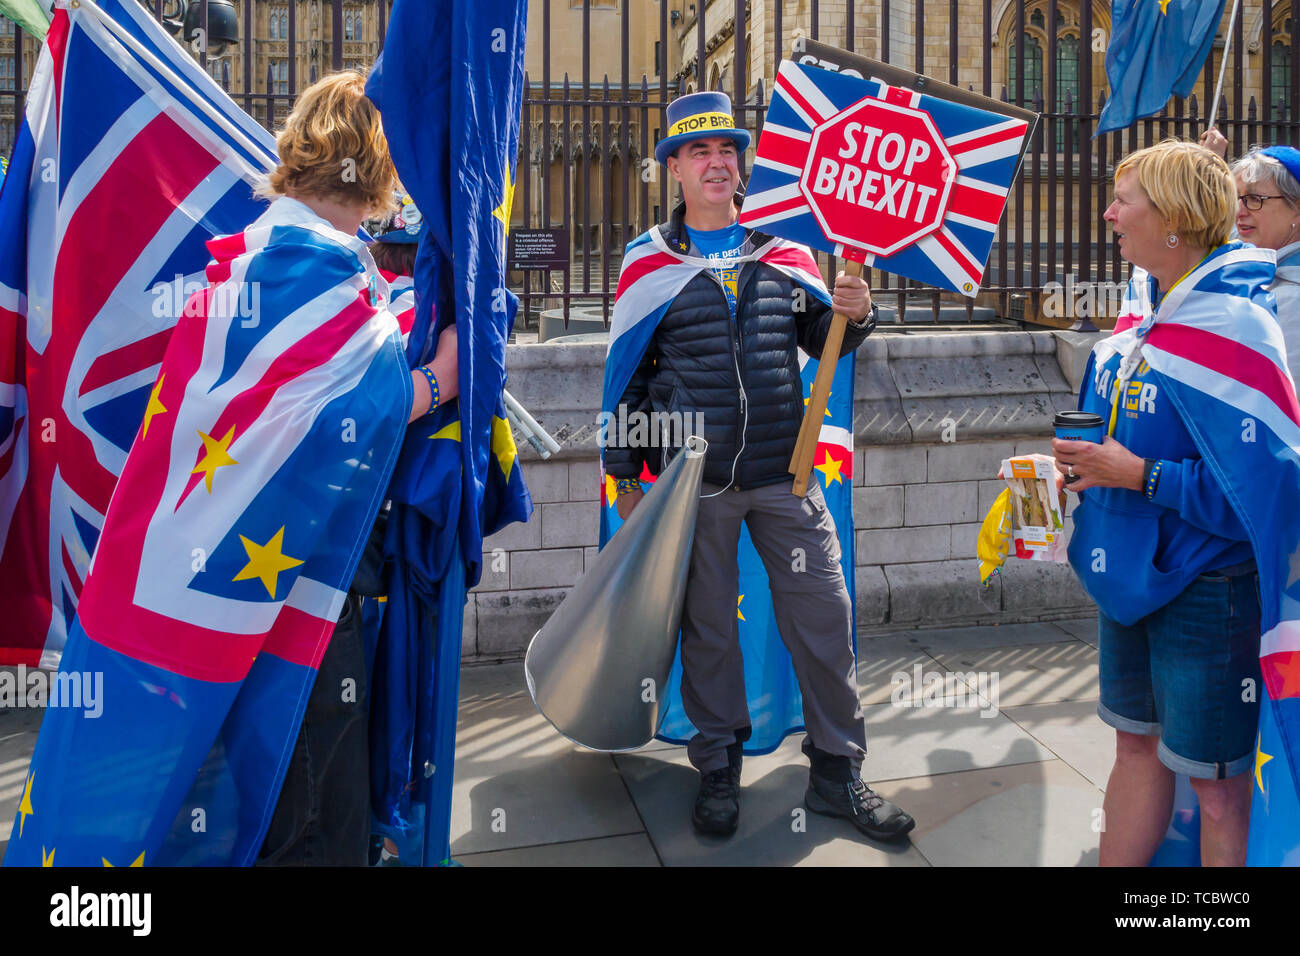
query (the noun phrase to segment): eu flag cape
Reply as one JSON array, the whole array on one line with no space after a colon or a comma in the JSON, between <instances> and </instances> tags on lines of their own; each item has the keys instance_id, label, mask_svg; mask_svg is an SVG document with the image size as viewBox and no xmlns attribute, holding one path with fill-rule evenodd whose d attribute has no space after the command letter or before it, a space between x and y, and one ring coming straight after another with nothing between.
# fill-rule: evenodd
<instances>
[{"instance_id":1,"label":"eu flag cape","mask_svg":"<svg viewBox=\"0 0 1300 956\"><path fill-rule=\"evenodd\" d=\"M321 658L327 647L397 456L413 396L397 320L382 304L389 291L360 239L338 232L295 200L282 198L244 232L212 241L207 287L189 303L172 336L108 512L59 674L103 674L103 713L62 707L46 712L5 859L5 865L247 865L255 860L276 803Z\"/></svg>"},{"instance_id":2,"label":"eu flag cape","mask_svg":"<svg viewBox=\"0 0 1300 956\"><path fill-rule=\"evenodd\" d=\"M58 11L37 64L0 201L0 543L0 601L7 618L0 635L0 663L57 668L111 496L145 411L169 337L189 296L206 284L207 239L240 232L267 208L252 193L260 177L276 164L275 140L229 99L136 0L101 0L98 11L88 5Z\"/></svg>"},{"instance_id":3,"label":"eu flag cape","mask_svg":"<svg viewBox=\"0 0 1300 956\"><path fill-rule=\"evenodd\" d=\"M773 609L766 572L746 528L742 530L739 548L739 584L737 615L753 734L743 747L747 755L772 752L786 735L804 730L802 699L790 656L782 641ZM627 246L617 289L603 388L601 420L616 428L618 403L668 307L683 287L711 262L673 251L654 228ZM838 360L815 456L813 478L820 482L841 543L841 562L851 601L855 602L852 497L853 436L852 409L855 357L853 352ZM782 271L818 300L829 305L830 298L815 261L806 247L778 238L762 237L759 246L739 262L757 259ZM681 706L681 666L679 654L673 665L657 737L673 743L686 743L696 732ZM605 545L621 525L616 509L617 492L613 478L604 473L602 440L601 547ZM819 363L800 352L804 388L810 394ZM646 470L641 481L654 481Z\"/></svg>"},{"instance_id":4,"label":"eu flag cape","mask_svg":"<svg viewBox=\"0 0 1300 956\"><path fill-rule=\"evenodd\" d=\"M1258 566L1261 597L1261 668L1265 685L1255 754L1248 863L1259 865L1300 864L1300 815L1296 808L1300 786L1300 507L1300 409L1271 295L1264 287L1274 278L1274 252L1233 241L1220 246L1164 297L1156 310L1130 317L1126 330L1099 344L1098 349L1122 350L1133 337L1141 341L1142 356L1159 377L1159 393L1172 401L1249 535ZM1145 273L1135 273L1125 300L1130 309L1152 301Z\"/></svg>"},{"instance_id":5,"label":"eu flag cape","mask_svg":"<svg viewBox=\"0 0 1300 956\"><path fill-rule=\"evenodd\" d=\"M1186 97L1191 91L1211 48L1224 9L1224 0L1112 0L1112 30L1105 61L1111 92L1101 113L1095 135L1127 127L1137 119L1155 114L1165 107L1171 96Z\"/></svg>"},{"instance_id":6,"label":"eu flag cape","mask_svg":"<svg viewBox=\"0 0 1300 956\"><path fill-rule=\"evenodd\" d=\"M460 397L408 428L390 492L392 503L384 552L400 562L390 581L373 666L371 723L372 807L381 831L396 835L404 847L423 842L423 864L435 866L448 858L464 592L479 578L483 537L509 522L528 519L531 505L501 400L505 381L505 348L518 300L506 287L504 252L510 220L523 85L523 60L527 4L513 0L396 0L384 49L367 82L367 93L380 108L395 167L428 224L418 250L414 276L415 311L406 353L412 366L431 359L443 328L457 325ZM423 841L409 838L423 827Z\"/></svg>"}]
</instances>

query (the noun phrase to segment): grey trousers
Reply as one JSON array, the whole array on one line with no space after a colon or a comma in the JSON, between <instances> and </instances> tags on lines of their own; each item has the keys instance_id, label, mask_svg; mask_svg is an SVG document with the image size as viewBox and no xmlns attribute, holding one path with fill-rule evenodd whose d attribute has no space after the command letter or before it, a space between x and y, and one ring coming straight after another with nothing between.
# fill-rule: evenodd
<instances>
[{"instance_id":1,"label":"grey trousers","mask_svg":"<svg viewBox=\"0 0 1300 956\"><path fill-rule=\"evenodd\" d=\"M833 519L815 479L803 499L793 496L791 481L751 490L728 489L708 498L720 488L706 484L702 488L681 625L682 697L685 712L699 732L688 744L688 759L702 773L728 766L727 746L748 738L750 722L738 634L738 544L743 520L768 573L776 618L783 642L791 654L802 695L805 725L812 744L824 753L848 757L856 775L866 752L865 728L858 690L852 642L852 608L840 563L841 553Z\"/></svg>"}]
</instances>

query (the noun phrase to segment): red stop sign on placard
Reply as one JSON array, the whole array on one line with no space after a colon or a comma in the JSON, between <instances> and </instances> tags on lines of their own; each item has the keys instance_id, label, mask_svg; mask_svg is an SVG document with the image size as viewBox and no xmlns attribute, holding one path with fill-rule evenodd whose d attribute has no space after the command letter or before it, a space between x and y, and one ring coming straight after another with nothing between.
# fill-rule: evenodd
<instances>
[{"instance_id":1,"label":"red stop sign on placard","mask_svg":"<svg viewBox=\"0 0 1300 956\"><path fill-rule=\"evenodd\" d=\"M798 185L828 238L836 242L883 256L890 255L941 228L957 168L929 114L924 110L868 96L815 127L811 135L809 158Z\"/></svg>"}]
</instances>

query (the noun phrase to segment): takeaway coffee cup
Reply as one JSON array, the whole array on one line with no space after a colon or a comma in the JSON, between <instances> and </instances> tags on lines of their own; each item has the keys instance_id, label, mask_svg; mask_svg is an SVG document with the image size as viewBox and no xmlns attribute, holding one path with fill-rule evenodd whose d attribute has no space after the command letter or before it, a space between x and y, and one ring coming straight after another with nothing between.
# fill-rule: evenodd
<instances>
[{"instance_id":1,"label":"takeaway coffee cup","mask_svg":"<svg viewBox=\"0 0 1300 956\"><path fill-rule=\"evenodd\" d=\"M1105 423L1102 417L1094 413L1079 411L1065 411L1056 413L1054 420L1055 435L1059 439L1088 441L1099 444L1103 443L1105 431Z\"/></svg>"},{"instance_id":2,"label":"takeaway coffee cup","mask_svg":"<svg viewBox=\"0 0 1300 956\"><path fill-rule=\"evenodd\" d=\"M1054 420L1055 434L1058 439L1088 441L1099 444L1103 443L1105 432L1105 423L1101 416L1094 413L1079 411L1065 411L1056 413ZM1065 479L1066 484L1071 484L1079 478L1071 473Z\"/></svg>"}]
</instances>

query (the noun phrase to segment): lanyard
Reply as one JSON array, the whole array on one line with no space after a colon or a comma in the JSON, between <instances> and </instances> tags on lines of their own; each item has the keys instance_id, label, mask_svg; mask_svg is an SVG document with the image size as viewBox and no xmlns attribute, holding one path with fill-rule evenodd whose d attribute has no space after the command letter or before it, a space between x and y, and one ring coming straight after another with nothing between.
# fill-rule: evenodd
<instances>
[{"instance_id":1,"label":"lanyard","mask_svg":"<svg viewBox=\"0 0 1300 956\"><path fill-rule=\"evenodd\" d=\"M1107 434L1113 438L1116 432L1120 397L1128 381L1122 376L1124 361L1122 359L1112 398ZM1216 250L1212 249L1205 257L1189 269L1172 285L1168 291L1160 294L1152 304L1152 316L1158 313L1160 303L1185 279L1211 256ZM1134 349L1141 349L1141 340L1134 344ZM1134 371L1138 367L1138 363L1134 363ZM1148 328L1146 335L1150 332Z\"/></svg>"}]
</instances>

